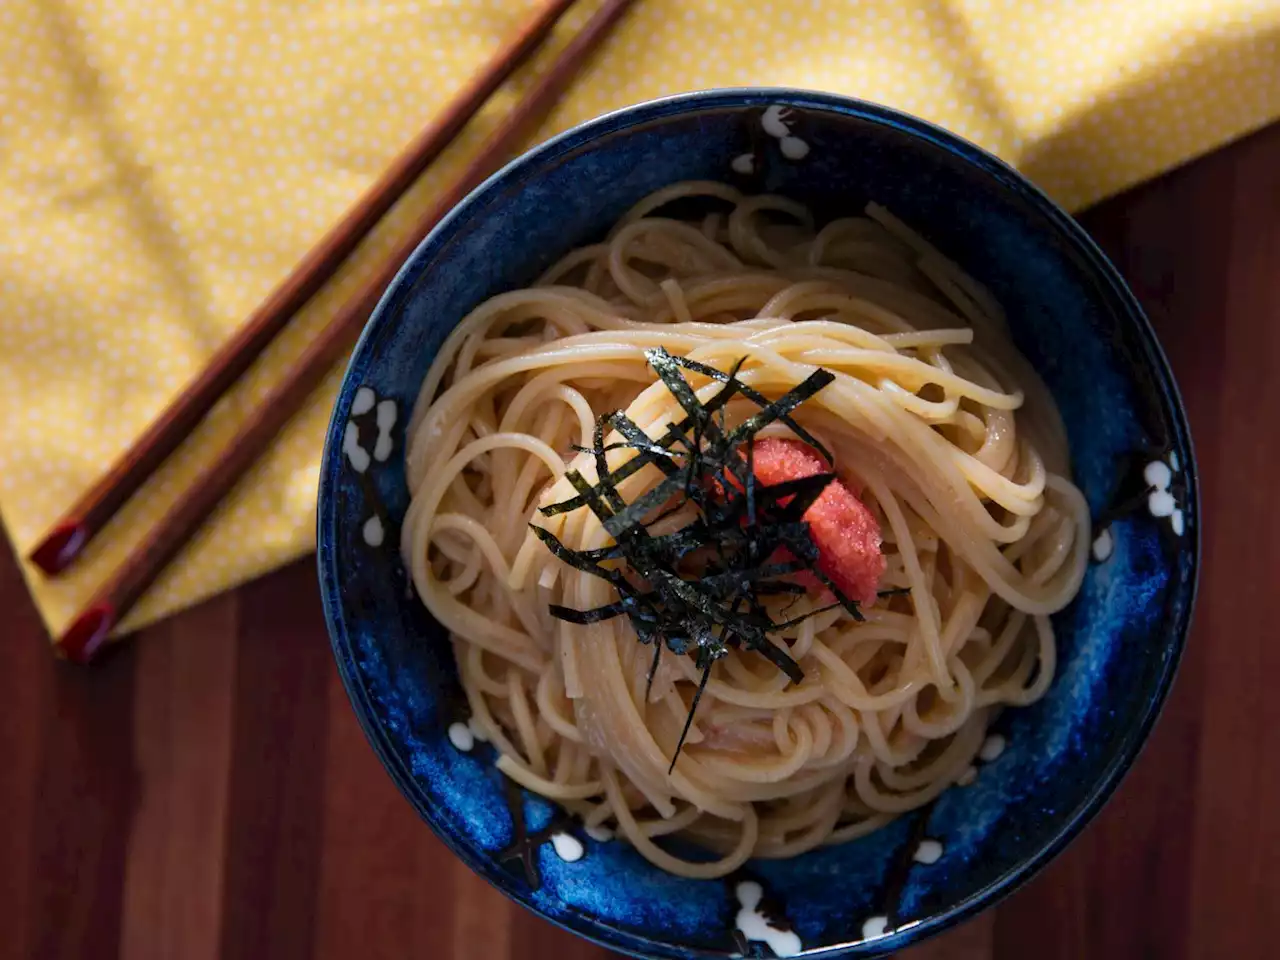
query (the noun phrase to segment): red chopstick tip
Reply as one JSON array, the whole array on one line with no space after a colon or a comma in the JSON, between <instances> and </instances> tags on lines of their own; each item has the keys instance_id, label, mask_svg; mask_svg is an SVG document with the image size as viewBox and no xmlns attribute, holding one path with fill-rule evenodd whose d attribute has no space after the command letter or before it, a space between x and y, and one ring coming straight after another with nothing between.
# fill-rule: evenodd
<instances>
[{"instance_id":1,"label":"red chopstick tip","mask_svg":"<svg viewBox=\"0 0 1280 960\"><path fill-rule=\"evenodd\" d=\"M90 607L79 615L57 641L57 649L66 659L78 664L87 664L95 655L116 623L117 615L114 606L108 603L100 603Z\"/></svg>"},{"instance_id":2,"label":"red chopstick tip","mask_svg":"<svg viewBox=\"0 0 1280 960\"><path fill-rule=\"evenodd\" d=\"M73 521L61 524L48 534L44 540L29 554L29 559L47 575L57 575L66 569L79 555L88 540L88 530L83 523Z\"/></svg>"}]
</instances>

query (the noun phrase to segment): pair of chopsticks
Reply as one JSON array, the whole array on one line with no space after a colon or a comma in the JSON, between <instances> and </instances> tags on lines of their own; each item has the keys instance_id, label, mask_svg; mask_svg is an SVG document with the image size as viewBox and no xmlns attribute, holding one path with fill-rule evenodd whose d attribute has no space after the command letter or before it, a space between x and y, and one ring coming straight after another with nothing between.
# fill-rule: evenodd
<instances>
[{"instance_id":1,"label":"pair of chopsticks","mask_svg":"<svg viewBox=\"0 0 1280 960\"><path fill-rule=\"evenodd\" d=\"M566 89L591 54L634 0L606 0L487 140L462 175L439 195L394 253L337 312L254 412L211 467L175 502L56 640L56 650L73 662L88 663L110 633L350 347L389 283L418 244L455 205L507 160ZM575 0L548 0L433 122L408 145L386 172L254 312L201 373L88 492L79 499L29 554L30 561L51 577L69 568L118 510L176 448L305 303L309 301L420 174L445 149L497 88L544 43L555 25Z\"/></svg>"}]
</instances>

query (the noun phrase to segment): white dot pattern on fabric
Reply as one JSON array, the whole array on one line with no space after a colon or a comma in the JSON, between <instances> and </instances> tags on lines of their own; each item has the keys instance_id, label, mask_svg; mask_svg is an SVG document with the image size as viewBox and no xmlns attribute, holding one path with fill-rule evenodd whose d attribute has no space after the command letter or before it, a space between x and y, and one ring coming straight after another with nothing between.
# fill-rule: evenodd
<instances>
[{"instance_id":1,"label":"white dot pattern on fabric","mask_svg":"<svg viewBox=\"0 0 1280 960\"><path fill-rule=\"evenodd\" d=\"M52 14L40 0L0 3L0 210L0 402L24 414L0 422L0 512L20 555L119 455L406 142L526 18L534 0L274 5L218 0L195 4L63 0ZM653 96L715 86L788 85L850 93L917 113L995 151L1075 208L1248 131L1280 113L1280 7L1272 0L1138 0L1128 3L1026 3L1019 0L648 0L638 3L536 137ZM220 456L221 447L330 315L404 235L406 230L595 5L572 9L528 74L493 99L439 165L432 169L115 523L83 563L55 581L24 568L45 622L57 633L180 493ZM128 630L294 558L313 547L315 492L322 438L339 377L337 369L122 627ZM804 133L781 116L770 119L785 158L805 162Z\"/></svg>"}]
</instances>

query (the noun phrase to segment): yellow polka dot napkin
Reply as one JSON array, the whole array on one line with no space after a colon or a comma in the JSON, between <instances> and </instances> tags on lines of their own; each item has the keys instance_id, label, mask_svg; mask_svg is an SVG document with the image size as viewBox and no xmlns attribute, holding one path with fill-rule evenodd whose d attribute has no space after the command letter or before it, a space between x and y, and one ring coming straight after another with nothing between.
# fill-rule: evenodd
<instances>
[{"instance_id":1,"label":"yellow polka dot napkin","mask_svg":"<svg viewBox=\"0 0 1280 960\"><path fill-rule=\"evenodd\" d=\"M0 409L0 512L16 550L22 555L204 364L212 351L533 7L530 0L299 0L284 5L231 0L6 0L0 6ZM713 86L787 85L836 91L890 104L941 124L1005 157L1072 209L1133 184L1280 116L1280 0L641 0L544 128L544 136L608 110L660 95ZM53 581L24 568L49 630L57 633L178 492L202 472L280 371L509 106L529 79L527 71L489 107L340 275L121 515L72 573ZM303 554L313 546L313 516L322 434L338 378L337 371L124 625L136 627ZM585 0L556 31L559 44L583 22L596 0Z\"/></svg>"}]
</instances>

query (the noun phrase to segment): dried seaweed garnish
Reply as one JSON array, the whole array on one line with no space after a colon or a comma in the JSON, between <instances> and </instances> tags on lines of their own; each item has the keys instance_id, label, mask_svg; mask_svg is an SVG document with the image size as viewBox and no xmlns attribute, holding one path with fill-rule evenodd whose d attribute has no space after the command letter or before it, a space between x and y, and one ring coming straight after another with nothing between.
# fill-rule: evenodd
<instances>
[{"instance_id":1,"label":"dried seaweed garnish","mask_svg":"<svg viewBox=\"0 0 1280 960\"><path fill-rule=\"evenodd\" d=\"M689 370L712 379L727 383L736 381L736 388L744 397L761 406L767 406L769 401L751 387L736 380L736 375L743 361L740 359L728 375L712 367L683 357L679 362ZM829 464L834 465L834 460L824 445L788 416L784 415L778 418L802 440L817 450ZM835 378L828 371L820 370L813 376L821 376L824 381L823 386Z\"/></svg>"},{"instance_id":2,"label":"dried seaweed garnish","mask_svg":"<svg viewBox=\"0 0 1280 960\"><path fill-rule=\"evenodd\" d=\"M818 552L803 516L835 476L833 471L763 487L754 478L754 437L763 427L781 422L835 467L829 452L790 415L835 378L822 368L773 401L738 379L744 357L727 372L655 348L646 351L646 359L684 411L684 419L669 424L663 436L652 439L620 410L597 419L590 448L574 447L592 458L598 480L593 484L575 469L565 474L577 495L540 509L548 517L585 507L592 511L615 542L607 547L577 551L566 547L551 531L531 523L532 529L552 554L573 568L608 582L618 594L613 601L584 611L552 603L552 616L584 626L627 615L641 643L654 645L654 655L646 677L647 700L664 648L674 654L691 657L701 676L670 766L674 769L714 663L734 648L758 652L798 684L805 676L785 644L773 638L817 614L841 607L860 621L860 609L818 568ZM774 620L761 599L773 595L803 596L806 588L788 577L807 572L825 587L835 601L793 619ZM661 472L663 478L628 504L618 485L649 465ZM656 521L691 507L695 518L676 532L654 536L649 529ZM736 397L755 404L757 411L731 429L727 427L726 406ZM723 385L704 404L685 376L685 370ZM608 453L626 449L635 455L617 469L608 468ZM603 441L611 428L623 440L605 445Z\"/></svg>"},{"instance_id":3,"label":"dried seaweed garnish","mask_svg":"<svg viewBox=\"0 0 1280 960\"><path fill-rule=\"evenodd\" d=\"M743 360L739 360L731 371L736 375L732 378L711 368L698 365L699 369L714 371L717 379L726 383L725 388L709 400L703 408L708 414L723 413L724 408L735 393L745 387L735 378ZM666 433L660 440L648 441L658 449L665 451L678 443L692 445L687 433L691 426L691 420L687 418L679 423L669 425ZM650 455L643 455L633 458L609 474L605 481L616 486L651 463ZM545 517L573 511L587 504L581 495L561 502L539 508ZM754 402L763 403L769 402L753 390L743 394ZM784 423L796 429L790 418L781 418ZM800 431L799 436L804 438L809 435ZM819 449L823 449L817 442L813 441Z\"/></svg>"},{"instance_id":4,"label":"dried seaweed garnish","mask_svg":"<svg viewBox=\"0 0 1280 960\"><path fill-rule=\"evenodd\" d=\"M903 596L909 596L911 593L911 587L898 587L882 590L877 593L877 597L882 598L887 598Z\"/></svg>"}]
</instances>

